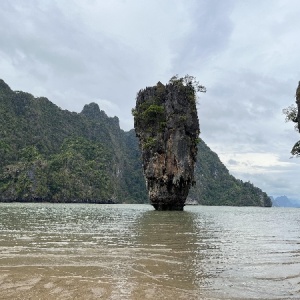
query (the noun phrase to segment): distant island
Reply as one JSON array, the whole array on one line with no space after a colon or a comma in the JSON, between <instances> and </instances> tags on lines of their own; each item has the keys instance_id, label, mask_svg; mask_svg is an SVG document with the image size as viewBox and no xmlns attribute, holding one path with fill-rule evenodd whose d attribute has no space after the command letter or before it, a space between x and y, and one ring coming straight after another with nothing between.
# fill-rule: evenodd
<instances>
[{"instance_id":1,"label":"distant island","mask_svg":"<svg viewBox=\"0 0 300 300\"><path fill-rule=\"evenodd\" d=\"M290 199L286 196L281 196L274 198L275 197L271 197L272 202L272 206L277 207L291 207L300 208L300 201L294 199Z\"/></svg>"},{"instance_id":2,"label":"distant island","mask_svg":"<svg viewBox=\"0 0 300 300\"><path fill-rule=\"evenodd\" d=\"M100 203L149 203L147 192L143 175L141 156L134 130L126 132L120 129L118 117L109 118L99 107L96 103L87 104L80 113L71 112L63 110L44 97L36 98L28 93L20 91L12 91L4 81L0 81L0 202L7 202L16 201L27 202ZM188 198L193 203L205 205L260 206L272 206L271 199L260 189L249 182L244 182L233 177L219 159L216 153L212 152L201 138L199 138L197 160L195 167L195 180L196 184L190 191Z\"/></svg>"}]
</instances>

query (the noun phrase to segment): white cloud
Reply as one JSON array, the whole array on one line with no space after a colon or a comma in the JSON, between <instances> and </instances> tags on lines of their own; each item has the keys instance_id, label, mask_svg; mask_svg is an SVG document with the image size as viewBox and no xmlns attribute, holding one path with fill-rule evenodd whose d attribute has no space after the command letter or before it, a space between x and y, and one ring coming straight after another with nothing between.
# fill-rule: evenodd
<instances>
[{"instance_id":1,"label":"white cloud","mask_svg":"<svg viewBox=\"0 0 300 300\"><path fill-rule=\"evenodd\" d=\"M219 154L219 156L224 163L228 165L231 171L240 173L257 174L275 172L280 172L285 169L287 169L293 165L293 162L284 161L280 160L279 156L271 152L257 153L252 152L248 153L233 153Z\"/></svg>"},{"instance_id":2,"label":"white cloud","mask_svg":"<svg viewBox=\"0 0 300 300\"><path fill-rule=\"evenodd\" d=\"M104 99L100 99L93 101L98 104L101 110L105 111L106 114L111 117L120 115L120 108L116 104L111 101Z\"/></svg>"}]
</instances>

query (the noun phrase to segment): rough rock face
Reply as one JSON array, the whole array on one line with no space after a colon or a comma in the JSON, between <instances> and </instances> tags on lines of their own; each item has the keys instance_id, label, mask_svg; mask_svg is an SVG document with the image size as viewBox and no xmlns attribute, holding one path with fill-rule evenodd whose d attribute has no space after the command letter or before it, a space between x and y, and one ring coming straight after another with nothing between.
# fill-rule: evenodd
<instances>
[{"instance_id":1,"label":"rough rock face","mask_svg":"<svg viewBox=\"0 0 300 300\"><path fill-rule=\"evenodd\" d=\"M297 123L297 127L300 134L300 80L296 91L296 100L297 110L296 112L297 114L294 119L291 120L296 123ZM300 156L300 140L297 142L296 142L291 151L292 155Z\"/></svg>"},{"instance_id":2,"label":"rough rock face","mask_svg":"<svg viewBox=\"0 0 300 300\"><path fill-rule=\"evenodd\" d=\"M300 131L300 80L298 86L298 87L296 91L296 102L298 110L297 118L299 133Z\"/></svg>"},{"instance_id":3,"label":"rough rock face","mask_svg":"<svg viewBox=\"0 0 300 300\"><path fill-rule=\"evenodd\" d=\"M196 107L196 91L191 82L183 82L182 79L172 80L167 86L159 82L156 86L147 88L138 92L136 103L136 107L133 111L136 135L137 135L142 153L143 168L148 190L150 201L156 210L182 210L191 185L194 184L194 165L196 160L199 129L199 124Z\"/></svg>"}]
</instances>

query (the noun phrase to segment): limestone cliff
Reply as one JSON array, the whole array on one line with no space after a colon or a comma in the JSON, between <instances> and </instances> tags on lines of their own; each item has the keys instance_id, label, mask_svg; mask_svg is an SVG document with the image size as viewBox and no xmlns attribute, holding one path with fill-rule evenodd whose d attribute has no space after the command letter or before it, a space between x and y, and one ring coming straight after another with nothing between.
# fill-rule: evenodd
<instances>
[{"instance_id":1,"label":"limestone cliff","mask_svg":"<svg viewBox=\"0 0 300 300\"><path fill-rule=\"evenodd\" d=\"M294 121L295 122L299 132L300 134L300 80L296 91L296 102L297 108L295 112L295 118L291 121ZM291 151L292 155L298 156L299 158L300 154L300 140L297 142L296 142Z\"/></svg>"},{"instance_id":2,"label":"limestone cliff","mask_svg":"<svg viewBox=\"0 0 300 300\"><path fill-rule=\"evenodd\" d=\"M296 91L296 101L298 113L297 112L297 117L298 129L300 133L300 80Z\"/></svg>"},{"instance_id":3,"label":"limestone cliff","mask_svg":"<svg viewBox=\"0 0 300 300\"><path fill-rule=\"evenodd\" d=\"M191 77L187 77L179 79L175 76L166 86L159 82L156 86L150 87L140 90L137 96L135 109L133 110L135 130L137 135L142 153L143 168L151 204L158 210L182 210L191 185L194 184L194 165L196 160L198 136L200 132L196 106L196 87L200 87L200 91L204 91L202 86L195 86Z\"/></svg>"}]
</instances>

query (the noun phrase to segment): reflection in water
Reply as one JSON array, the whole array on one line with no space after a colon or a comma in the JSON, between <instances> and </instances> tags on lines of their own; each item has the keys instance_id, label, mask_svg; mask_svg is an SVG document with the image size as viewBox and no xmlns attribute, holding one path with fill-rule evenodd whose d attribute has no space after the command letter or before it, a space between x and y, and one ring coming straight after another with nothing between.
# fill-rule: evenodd
<instances>
[{"instance_id":1,"label":"reflection in water","mask_svg":"<svg viewBox=\"0 0 300 300\"><path fill-rule=\"evenodd\" d=\"M141 215L136 226L136 244L142 254L138 260L134 263L134 269L142 274L137 279L136 286L144 286L144 297L150 294L157 295L159 292L161 296L170 294L179 295L188 299L193 299L200 295L200 286L205 287L208 283L207 279L210 275L203 273L201 246L204 242L202 239L202 235L195 225L196 215L190 212L168 212L148 211Z\"/></svg>"},{"instance_id":2,"label":"reflection in water","mask_svg":"<svg viewBox=\"0 0 300 300\"><path fill-rule=\"evenodd\" d=\"M216 207L187 207L184 212L157 212L147 205L101 205L25 204L0 204L0 299L248 299L300 299L300 223L297 209L279 209Z\"/></svg>"}]
</instances>

